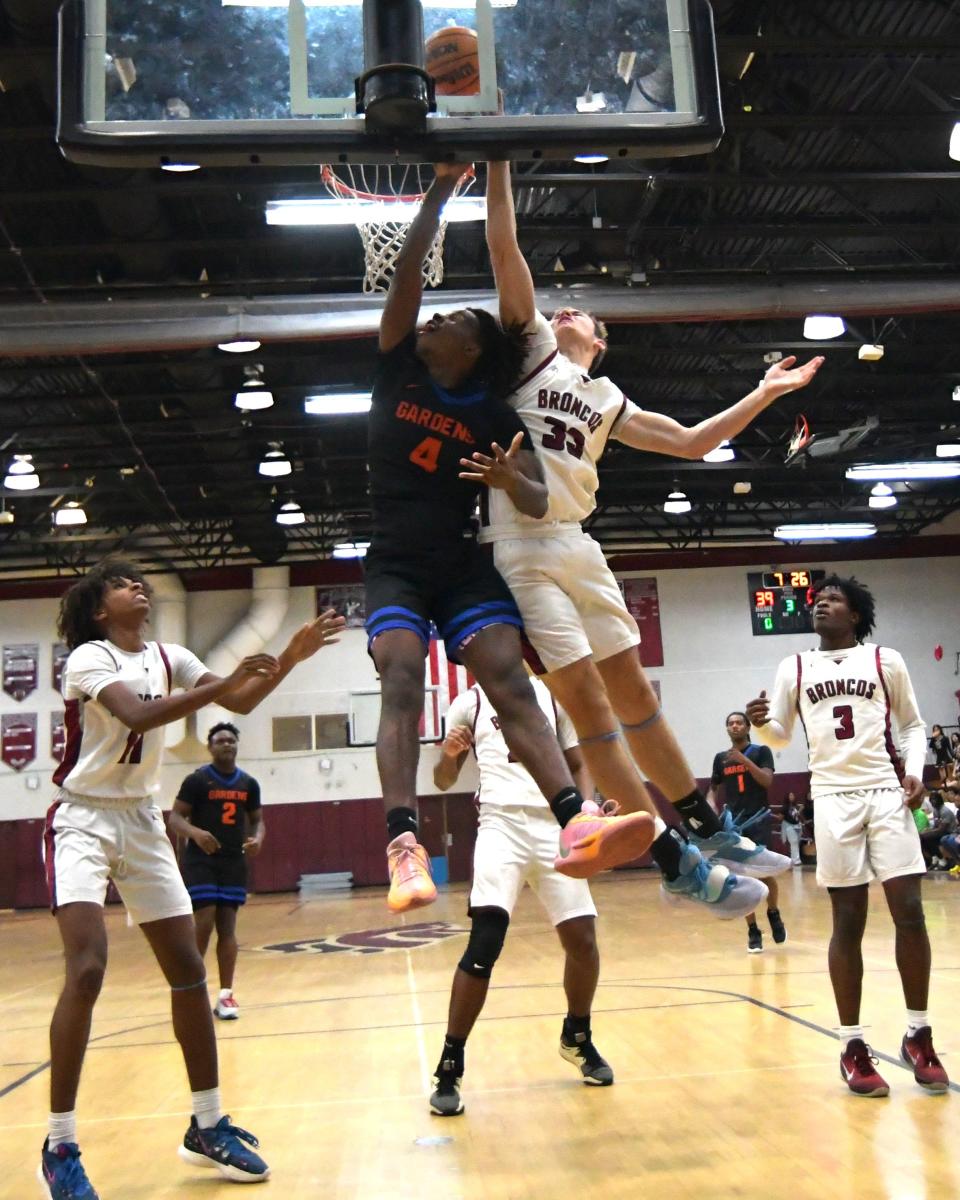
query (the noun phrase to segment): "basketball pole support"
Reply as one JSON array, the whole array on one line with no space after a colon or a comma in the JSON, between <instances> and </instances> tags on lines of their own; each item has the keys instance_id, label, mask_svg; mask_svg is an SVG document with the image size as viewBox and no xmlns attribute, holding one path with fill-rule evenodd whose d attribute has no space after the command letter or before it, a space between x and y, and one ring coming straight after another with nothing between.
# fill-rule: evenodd
<instances>
[{"instance_id":1,"label":"basketball pole support","mask_svg":"<svg viewBox=\"0 0 960 1200\"><path fill-rule=\"evenodd\" d=\"M364 47L364 73L355 81L357 111L364 114L367 129L370 133L401 135L425 133L427 114L436 110L433 81L424 69L423 14L421 0L363 0L362 11Z\"/></svg>"}]
</instances>

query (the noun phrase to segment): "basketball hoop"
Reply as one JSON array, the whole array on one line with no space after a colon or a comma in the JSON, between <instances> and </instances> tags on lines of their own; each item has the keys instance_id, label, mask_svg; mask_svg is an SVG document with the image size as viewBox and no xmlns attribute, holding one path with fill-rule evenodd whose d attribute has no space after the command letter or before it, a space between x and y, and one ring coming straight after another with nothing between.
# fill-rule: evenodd
<instances>
[{"instance_id":1,"label":"basketball hoop","mask_svg":"<svg viewBox=\"0 0 960 1200\"><path fill-rule=\"evenodd\" d=\"M419 164L400 167L340 164L336 171L329 165L321 165L321 179L331 197L350 204L350 215L361 236L366 266L363 287L364 294L387 291L409 226L425 196L430 181L423 178L423 169ZM443 255L446 227L450 219L457 219L449 209L465 196L476 179L472 166L461 178L444 211L437 234L424 259L423 278L424 286L437 287L442 282L444 272ZM461 215L460 219L481 219L483 215L482 201L471 198L469 214Z\"/></svg>"}]
</instances>

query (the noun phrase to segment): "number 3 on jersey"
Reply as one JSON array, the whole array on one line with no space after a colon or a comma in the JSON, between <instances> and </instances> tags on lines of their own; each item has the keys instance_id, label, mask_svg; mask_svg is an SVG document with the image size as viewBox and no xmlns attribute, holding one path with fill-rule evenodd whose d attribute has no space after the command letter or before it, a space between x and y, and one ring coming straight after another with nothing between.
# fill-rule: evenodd
<instances>
[{"instance_id":1,"label":"number 3 on jersey","mask_svg":"<svg viewBox=\"0 0 960 1200\"><path fill-rule=\"evenodd\" d=\"M833 717L840 722L835 730L835 736L837 740L848 740L854 738L855 732L853 717L853 708L849 705L834 706Z\"/></svg>"},{"instance_id":2,"label":"number 3 on jersey","mask_svg":"<svg viewBox=\"0 0 960 1200\"><path fill-rule=\"evenodd\" d=\"M426 437L416 446L409 456L409 461L429 473L437 472L439 456L442 448L442 441L435 437Z\"/></svg>"}]
</instances>

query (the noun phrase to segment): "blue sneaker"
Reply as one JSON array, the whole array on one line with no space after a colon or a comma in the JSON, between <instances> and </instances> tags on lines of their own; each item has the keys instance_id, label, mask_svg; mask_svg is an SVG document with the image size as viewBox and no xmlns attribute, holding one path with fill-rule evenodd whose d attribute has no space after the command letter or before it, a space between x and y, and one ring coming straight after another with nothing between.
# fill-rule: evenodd
<instances>
[{"instance_id":1,"label":"blue sneaker","mask_svg":"<svg viewBox=\"0 0 960 1200\"><path fill-rule=\"evenodd\" d=\"M661 886L667 899L673 901L688 899L706 904L717 917L725 920L748 915L766 900L768 889L760 880L735 875L724 865L705 861L696 846L687 841L683 849L679 877L671 882L663 878Z\"/></svg>"},{"instance_id":2,"label":"blue sneaker","mask_svg":"<svg viewBox=\"0 0 960 1200\"><path fill-rule=\"evenodd\" d=\"M223 1116L215 1127L200 1129L194 1115L177 1154L185 1161L201 1167L214 1167L231 1182L243 1183L261 1182L269 1178L270 1170L262 1158L244 1145L258 1147L258 1140L250 1133L231 1124L229 1116Z\"/></svg>"},{"instance_id":3,"label":"blue sneaker","mask_svg":"<svg viewBox=\"0 0 960 1200\"><path fill-rule=\"evenodd\" d=\"M729 809L723 813L722 829L707 839L688 831L688 835L704 857L744 875L759 879L777 876L791 868L791 861L789 857L769 850L743 836Z\"/></svg>"},{"instance_id":4,"label":"blue sneaker","mask_svg":"<svg viewBox=\"0 0 960 1200\"><path fill-rule=\"evenodd\" d=\"M99 1200L98 1194L92 1186L80 1161L80 1151L77 1143L60 1143L54 1151L48 1150L48 1140L44 1140L37 1177L50 1200Z\"/></svg>"}]
</instances>

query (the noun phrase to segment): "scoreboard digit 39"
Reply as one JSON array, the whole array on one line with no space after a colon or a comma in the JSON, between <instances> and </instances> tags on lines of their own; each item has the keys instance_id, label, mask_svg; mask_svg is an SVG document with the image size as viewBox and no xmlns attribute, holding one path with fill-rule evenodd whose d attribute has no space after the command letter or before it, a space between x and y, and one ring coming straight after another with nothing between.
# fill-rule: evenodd
<instances>
[{"instance_id":1,"label":"scoreboard digit 39","mask_svg":"<svg viewBox=\"0 0 960 1200\"><path fill-rule=\"evenodd\" d=\"M751 606L752 631L754 636L803 633L812 633L812 620L810 604L815 583L825 577L825 571L806 568L751 573L747 576Z\"/></svg>"}]
</instances>

